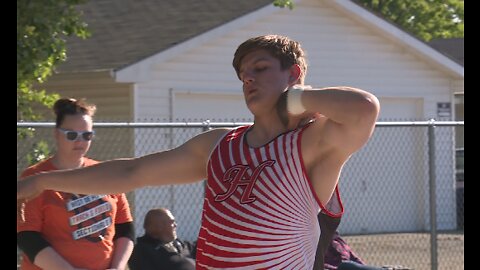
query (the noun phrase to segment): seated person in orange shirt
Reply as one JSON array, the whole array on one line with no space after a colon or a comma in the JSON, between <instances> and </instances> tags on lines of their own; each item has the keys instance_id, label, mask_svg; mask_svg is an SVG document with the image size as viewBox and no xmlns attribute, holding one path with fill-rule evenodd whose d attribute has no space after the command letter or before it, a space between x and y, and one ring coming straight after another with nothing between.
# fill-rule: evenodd
<instances>
[{"instance_id":1,"label":"seated person in orange shirt","mask_svg":"<svg viewBox=\"0 0 480 270\"><path fill-rule=\"evenodd\" d=\"M56 269L66 270L77 269L102 270L109 269L125 269L132 251L134 234L131 214L128 202L124 193L111 195L85 195L45 190L37 197L26 203L24 214L25 221L17 220L17 244L23 252L21 270ZM71 169L93 165L99 162L85 157L90 147L94 134L92 120L96 107L79 100L65 98L57 100L53 107L56 115L56 125L54 132L57 152L53 156L30 167L23 172L21 178L47 171Z\"/></svg>"}]
</instances>

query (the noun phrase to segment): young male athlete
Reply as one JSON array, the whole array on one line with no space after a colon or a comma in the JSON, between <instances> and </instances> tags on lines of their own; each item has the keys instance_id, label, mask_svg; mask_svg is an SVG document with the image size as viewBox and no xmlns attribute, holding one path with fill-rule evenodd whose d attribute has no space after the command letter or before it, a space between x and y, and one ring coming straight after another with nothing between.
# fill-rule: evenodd
<instances>
[{"instance_id":1,"label":"young male athlete","mask_svg":"<svg viewBox=\"0 0 480 270\"><path fill-rule=\"evenodd\" d=\"M44 174L31 177L17 183L17 205L45 189L51 189L86 194L122 193L139 187L191 183L207 178L202 220L197 249L197 269L314 269L323 269L323 262L318 264L318 259L323 258L324 249L316 247L319 241L329 243L337 224L328 230L328 218L338 219L343 211L337 188L337 184L342 168L349 157L366 143L373 131L380 107L377 98L369 92L355 88L342 86L303 90L307 67L305 54L299 43L285 36L265 35L248 39L237 48L233 61L233 65L242 84L246 105L254 116L254 125L229 129L214 129L196 136L177 148L136 158L114 160L82 169ZM322 218L316 218L320 212Z\"/></svg>"}]
</instances>

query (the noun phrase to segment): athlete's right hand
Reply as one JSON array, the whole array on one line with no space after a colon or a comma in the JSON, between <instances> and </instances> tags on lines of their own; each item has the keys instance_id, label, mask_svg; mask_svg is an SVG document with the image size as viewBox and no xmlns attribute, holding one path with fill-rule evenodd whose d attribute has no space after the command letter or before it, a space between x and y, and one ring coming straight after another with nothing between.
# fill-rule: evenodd
<instances>
[{"instance_id":1,"label":"athlete's right hand","mask_svg":"<svg viewBox=\"0 0 480 270\"><path fill-rule=\"evenodd\" d=\"M37 184L34 177L29 177L22 180L17 181L17 219L24 223L25 219L25 204L28 200L33 198L39 195L42 191L40 187Z\"/></svg>"}]
</instances>

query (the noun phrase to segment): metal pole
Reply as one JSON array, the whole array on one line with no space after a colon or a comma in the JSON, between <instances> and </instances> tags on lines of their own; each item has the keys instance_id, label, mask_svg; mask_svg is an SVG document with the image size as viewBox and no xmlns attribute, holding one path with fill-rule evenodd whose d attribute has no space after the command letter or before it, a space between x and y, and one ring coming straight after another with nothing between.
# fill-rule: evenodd
<instances>
[{"instance_id":1,"label":"metal pole","mask_svg":"<svg viewBox=\"0 0 480 270\"><path fill-rule=\"evenodd\" d=\"M173 118L174 110L173 106L174 100L174 90L173 88L169 88L169 120L171 122L173 122ZM170 209L174 214L175 212L175 208L176 204L175 199L175 186L170 184L169 188L170 202L169 200L170 205ZM169 149L173 149L174 145L174 132L173 128L169 128Z\"/></svg>"},{"instance_id":2,"label":"metal pole","mask_svg":"<svg viewBox=\"0 0 480 270\"><path fill-rule=\"evenodd\" d=\"M428 127L428 134L429 156L429 191L430 225L430 233L431 255L431 270L438 270L437 247L437 235L436 212L436 174L435 157L436 159L435 150L435 124L432 118L431 123Z\"/></svg>"},{"instance_id":3,"label":"metal pole","mask_svg":"<svg viewBox=\"0 0 480 270\"><path fill-rule=\"evenodd\" d=\"M211 123L209 119L208 119L202 123L204 124L204 125L202 129L202 132L206 132L212 129ZM203 187L202 193L205 194L205 191L207 187L207 183L206 178L205 181L203 181L202 189ZM205 199L205 196L204 197Z\"/></svg>"}]
</instances>

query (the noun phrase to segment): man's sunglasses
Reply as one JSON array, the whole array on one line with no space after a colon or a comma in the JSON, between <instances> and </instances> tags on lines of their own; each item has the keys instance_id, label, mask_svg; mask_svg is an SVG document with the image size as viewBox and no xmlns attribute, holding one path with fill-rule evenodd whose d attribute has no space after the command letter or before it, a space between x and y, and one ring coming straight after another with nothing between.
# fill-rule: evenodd
<instances>
[{"instance_id":1,"label":"man's sunglasses","mask_svg":"<svg viewBox=\"0 0 480 270\"><path fill-rule=\"evenodd\" d=\"M76 141L79 137L84 141L89 141L93 139L95 133L92 129L92 131L78 131L80 132L58 128L58 130L62 132L65 136L66 139L70 141Z\"/></svg>"}]
</instances>

